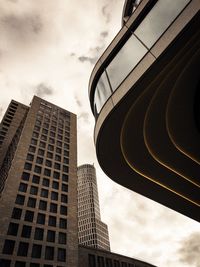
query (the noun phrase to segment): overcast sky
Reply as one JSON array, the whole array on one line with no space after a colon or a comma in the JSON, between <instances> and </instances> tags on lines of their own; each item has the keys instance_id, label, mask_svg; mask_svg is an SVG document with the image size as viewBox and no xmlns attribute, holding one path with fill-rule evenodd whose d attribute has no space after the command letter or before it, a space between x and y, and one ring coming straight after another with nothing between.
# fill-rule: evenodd
<instances>
[{"instance_id":1,"label":"overcast sky","mask_svg":"<svg viewBox=\"0 0 200 267\"><path fill-rule=\"evenodd\" d=\"M112 251L132 257L143 259L161 267L200 267L200 224L188 218L120 186L113 182L103 174L96 160L93 138L94 119L90 110L88 95L88 79L96 61L121 27L121 16L124 0L0 0L0 90L1 94L0 101L0 118L5 111L11 98L28 105L35 94L78 115L78 164L95 163L97 171L102 220L108 224Z\"/></svg>"}]
</instances>

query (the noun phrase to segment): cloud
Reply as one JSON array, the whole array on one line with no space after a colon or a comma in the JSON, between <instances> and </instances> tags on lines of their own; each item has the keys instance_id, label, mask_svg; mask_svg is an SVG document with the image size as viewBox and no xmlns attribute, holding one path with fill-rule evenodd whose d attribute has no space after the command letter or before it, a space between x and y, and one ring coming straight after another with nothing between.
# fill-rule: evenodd
<instances>
[{"instance_id":1,"label":"cloud","mask_svg":"<svg viewBox=\"0 0 200 267\"><path fill-rule=\"evenodd\" d=\"M83 119L84 123L89 123L89 113L85 112L82 112L78 118L79 119Z\"/></svg>"},{"instance_id":2,"label":"cloud","mask_svg":"<svg viewBox=\"0 0 200 267\"><path fill-rule=\"evenodd\" d=\"M46 95L51 95L53 94L53 90L52 88L48 86L43 83L40 83L36 88L35 93L37 96L42 98L43 97Z\"/></svg>"},{"instance_id":3,"label":"cloud","mask_svg":"<svg viewBox=\"0 0 200 267\"><path fill-rule=\"evenodd\" d=\"M98 58L96 57L81 56L77 58L79 59L78 60L83 63L86 62L88 62L92 64L95 64Z\"/></svg>"},{"instance_id":4,"label":"cloud","mask_svg":"<svg viewBox=\"0 0 200 267\"><path fill-rule=\"evenodd\" d=\"M109 23L111 19L111 15L108 11L108 4L106 5L104 5L101 10L104 17L105 17L106 21L106 23Z\"/></svg>"},{"instance_id":5,"label":"cloud","mask_svg":"<svg viewBox=\"0 0 200 267\"><path fill-rule=\"evenodd\" d=\"M14 14L7 14L0 18L0 22L1 30L3 30L6 35L18 42L26 42L32 40L32 35L37 35L41 32L43 27L41 18L39 14L33 14L29 13L31 14L22 14L18 15Z\"/></svg>"},{"instance_id":6,"label":"cloud","mask_svg":"<svg viewBox=\"0 0 200 267\"><path fill-rule=\"evenodd\" d=\"M82 107L82 104L78 96L76 95L75 94L75 98L76 104L80 107Z\"/></svg>"},{"instance_id":7,"label":"cloud","mask_svg":"<svg viewBox=\"0 0 200 267\"><path fill-rule=\"evenodd\" d=\"M108 36L108 31L104 31L99 34L104 38Z\"/></svg>"},{"instance_id":8,"label":"cloud","mask_svg":"<svg viewBox=\"0 0 200 267\"><path fill-rule=\"evenodd\" d=\"M3 112L3 108L1 106L0 108L0 120L2 118Z\"/></svg>"},{"instance_id":9,"label":"cloud","mask_svg":"<svg viewBox=\"0 0 200 267\"><path fill-rule=\"evenodd\" d=\"M188 238L184 240L179 251L180 259L182 262L187 264L191 266L200 267L200 233L198 232L194 233L192 233Z\"/></svg>"}]
</instances>

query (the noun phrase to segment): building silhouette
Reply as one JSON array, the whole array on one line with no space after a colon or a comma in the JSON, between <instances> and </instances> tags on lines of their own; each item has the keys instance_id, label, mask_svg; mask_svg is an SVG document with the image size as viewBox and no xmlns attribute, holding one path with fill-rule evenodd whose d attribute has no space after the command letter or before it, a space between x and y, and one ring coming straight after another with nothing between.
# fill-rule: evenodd
<instances>
[{"instance_id":1,"label":"building silhouette","mask_svg":"<svg viewBox=\"0 0 200 267\"><path fill-rule=\"evenodd\" d=\"M2 120L0 127L1 152L0 161L0 188L1 192L0 205L0 267L22 267L27 266L31 267L74 266L78 266L77 213L77 155L76 148L77 144L76 135L76 116L65 110L35 96L29 107L15 101L11 102Z\"/></svg>"},{"instance_id":2,"label":"building silhouette","mask_svg":"<svg viewBox=\"0 0 200 267\"><path fill-rule=\"evenodd\" d=\"M78 240L80 245L84 245L90 247L102 249L110 251L110 246L107 225L101 221L98 192L96 176L96 171L94 166L89 164L85 164L78 167L77 176L78 174Z\"/></svg>"},{"instance_id":3,"label":"building silhouette","mask_svg":"<svg viewBox=\"0 0 200 267\"><path fill-rule=\"evenodd\" d=\"M199 180L200 166L200 78L199 74L200 62L200 4L198 0L182 0L178 1L168 0L149 1L145 0L141 1L127 0L124 6L122 20L122 28L97 62L92 72L89 83L89 92L91 108L96 120L94 135L97 157L100 165L105 173L112 179L120 184L191 218L200 221L200 184Z\"/></svg>"}]
</instances>

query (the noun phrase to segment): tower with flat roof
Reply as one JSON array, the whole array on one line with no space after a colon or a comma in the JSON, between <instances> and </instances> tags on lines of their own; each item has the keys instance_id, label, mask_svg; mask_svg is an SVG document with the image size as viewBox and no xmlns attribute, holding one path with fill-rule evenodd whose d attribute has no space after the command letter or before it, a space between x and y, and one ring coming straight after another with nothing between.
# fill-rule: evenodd
<instances>
[{"instance_id":1,"label":"tower with flat roof","mask_svg":"<svg viewBox=\"0 0 200 267\"><path fill-rule=\"evenodd\" d=\"M12 100L4 116L0 125L0 243L0 267L31 267L78 266L77 209L77 160L76 117L77 116L61 108L35 96L29 107Z\"/></svg>"}]
</instances>

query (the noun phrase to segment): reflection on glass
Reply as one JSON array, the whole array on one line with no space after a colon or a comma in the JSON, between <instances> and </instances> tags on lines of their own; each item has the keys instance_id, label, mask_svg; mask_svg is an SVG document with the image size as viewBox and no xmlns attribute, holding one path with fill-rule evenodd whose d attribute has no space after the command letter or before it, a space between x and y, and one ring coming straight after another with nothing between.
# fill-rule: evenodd
<instances>
[{"instance_id":1,"label":"reflection on glass","mask_svg":"<svg viewBox=\"0 0 200 267\"><path fill-rule=\"evenodd\" d=\"M146 53L148 51L136 37L132 35L127 41L115 57L111 62L107 68L107 71L108 75L113 91L116 90L116 89L119 85L133 69L136 65L142 58Z\"/></svg>"},{"instance_id":2,"label":"reflection on glass","mask_svg":"<svg viewBox=\"0 0 200 267\"><path fill-rule=\"evenodd\" d=\"M95 93L94 97L94 101L96 108L98 114L100 110L106 101L112 93L108 82L107 77L105 72L103 72L97 84Z\"/></svg>"},{"instance_id":3,"label":"reflection on glass","mask_svg":"<svg viewBox=\"0 0 200 267\"><path fill-rule=\"evenodd\" d=\"M190 0L159 0L138 27L135 31L134 33L148 48L152 48L151 47L155 42L162 34L172 22L183 9L187 4Z\"/></svg>"}]
</instances>

